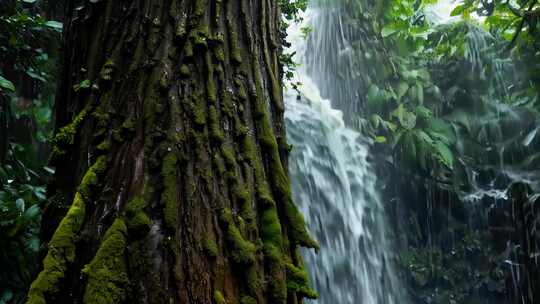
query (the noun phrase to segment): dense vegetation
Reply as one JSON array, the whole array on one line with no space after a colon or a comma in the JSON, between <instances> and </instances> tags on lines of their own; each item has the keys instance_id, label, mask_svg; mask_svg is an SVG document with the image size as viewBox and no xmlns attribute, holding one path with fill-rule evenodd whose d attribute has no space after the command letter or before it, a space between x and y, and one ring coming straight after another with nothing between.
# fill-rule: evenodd
<instances>
[{"instance_id":1,"label":"dense vegetation","mask_svg":"<svg viewBox=\"0 0 540 304\"><path fill-rule=\"evenodd\" d=\"M396 237L406 249L399 259L408 278L411 297L414 303L500 303L517 302L534 303L538 296L536 265L533 257L538 255L537 212L534 193L538 191L537 174L539 152L538 125L538 29L535 0L512 3L493 1L465 1L453 9L454 22L440 24L430 17L428 8L434 1L386 1L370 4L363 1L351 1L344 6L347 28L342 32L353 46L354 55L335 59L335 77L357 88L358 93L326 91L327 95L338 101L338 107L345 110L349 120L373 139L383 185L398 233ZM513 276L519 271L525 275L518 279Z\"/></svg>"},{"instance_id":2,"label":"dense vegetation","mask_svg":"<svg viewBox=\"0 0 540 304\"><path fill-rule=\"evenodd\" d=\"M0 303L19 303L24 301L28 286L32 281L38 268L37 254L40 246L39 233L41 209L46 199L45 183L54 169L47 167L48 142L52 131L52 110L58 65L58 49L62 24L46 17L48 8L40 1L1 1L0 6L0 160L0 267Z\"/></svg>"},{"instance_id":3,"label":"dense vegetation","mask_svg":"<svg viewBox=\"0 0 540 304\"><path fill-rule=\"evenodd\" d=\"M523 297L525 303L534 303L540 291L537 267L533 260L540 254L538 204L540 153L539 123L540 55L540 4L533 0L505 1L464 0L453 9L454 22L440 24L430 19L428 7L437 1L388 0L384 1L344 0L341 8L347 15L345 35L354 52L344 57L326 58L337 80L357 88L355 93L321 87L325 95L335 97L337 107L345 111L347 122L371 137L382 184L388 186L384 190L397 232L395 237L406 250L398 257L413 303L507 303ZM41 213L47 199L46 184L55 171L48 162L53 134L54 99L60 72L62 23L54 19L62 19L60 1L11 0L0 2L0 270L0 303L22 303L39 268L40 232ZM306 0L292 1L280 0L283 36L288 22L296 22L308 4ZM290 262L286 271L299 278L290 288L306 296L316 296L305 284L305 273ZM291 54L281 54L282 76L291 79L295 66ZM240 234L226 211L221 218L231 235ZM72 87L76 91L91 91L91 82L82 78ZM250 247L250 243L232 236L233 246ZM110 229L105 238L121 235L122 229ZM214 294L215 303L226 303L220 290ZM516 281L512 273L517 269L524 270L524 276ZM215 254L215 243L205 246L210 255ZM319 1L332 9L335 1ZM122 132L129 133L133 130L126 126ZM250 257L236 256L241 260Z\"/></svg>"},{"instance_id":4,"label":"dense vegetation","mask_svg":"<svg viewBox=\"0 0 540 304\"><path fill-rule=\"evenodd\" d=\"M401 165L409 167L411 174L418 176L412 184L401 177L402 189L417 188L414 193L401 192L401 201L416 204L409 224L417 223L424 231L418 238L411 232L408 237L415 248L408 253L403 261L412 271L415 290L420 298L433 299L436 303L482 301L489 303L516 301L523 296L525 303L533 303L538 296L536 276L512 279L514 271L534 271L530 259L538 253L538 236L535 228L537 217L533 195L530 203L525 203L531 191L516 187L521 190L503 192L512 183L526 182L534 191L538 191L535 173L529 170L538 167L539 142L537 136L538 114L538 66L527 62L537 62L538 40L535 17L529 16L529 11L535 7L535 1L520 2L521 9L515 9L510 4L477 2L470 1L456 7L451 15L462 15L462 20L448 25L432 26L426 21L418 21L419 13L405 4L401 7L413 18L404 23L400 11L385 17L391 20L381 31L382 36L399 51L396 58L407 58L403 68L403 59L396 63L401 81L393 88L403 88L404 98L387 116L396 127L388 133L394 144L394 152ZM473 17L473 13L486 17L483 22ZM489 190L502 191L491 196ZM411 72L420 76L410 78Z\"/></svg>"}]
</instances>

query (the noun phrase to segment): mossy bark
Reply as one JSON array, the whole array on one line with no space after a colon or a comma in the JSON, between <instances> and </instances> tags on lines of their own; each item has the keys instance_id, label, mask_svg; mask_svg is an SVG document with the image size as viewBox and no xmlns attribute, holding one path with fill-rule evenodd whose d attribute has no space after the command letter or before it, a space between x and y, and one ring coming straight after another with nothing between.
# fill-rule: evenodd
<instances>
[{"instance_id":1,"label":"mossy bark","mask_svg":"<svg viewBox=\"0 0 540 304\"><path fill-rule=\"evenodd\" d=\"M317 247L306 231L303 219L292 201L286 168L287 148L284 130L279 60L280 43L279 34L280 14L276 0L164 0L110 1L68 7L65 42L65 66L56 106L57 134L51 162L58 169L49 188L51 198L43 219L43 240L49 241L43 270L30 289L28 303L301 303L303 297L317 296L309 287L297 250L299 246Z\"/></svg>"}]
</instances>

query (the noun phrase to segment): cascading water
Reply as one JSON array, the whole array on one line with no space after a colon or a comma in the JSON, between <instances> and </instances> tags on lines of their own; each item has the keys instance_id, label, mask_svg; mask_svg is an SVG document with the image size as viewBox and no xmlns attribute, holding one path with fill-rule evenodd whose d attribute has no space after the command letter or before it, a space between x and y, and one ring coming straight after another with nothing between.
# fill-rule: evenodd
<instances>
[{"instance_id":1,"label":"cascading water","mask_svg":"<svg viewBox=\"0 0 540 304\"><path fill-rule=\"evenodd\" d=\"M477 22L482 22L486 18L472 14L476 22L465 23L466 31L464 47L462 78L470 80L471 91L485 90L478 100L474 100L475 108L469 108L468 111L472 118L465 125L477 135L475 139L478 149L470 153L464 149L470 147L471 143L463 142L463 138L467 138L468 133L458 137L458 151L462 156L459 161L464 164L468 189L462 193L462 200L470 202L477 202L484 199L502 201L508 199L507 190L512 183L521 182L528 184L536 191L540 190L540 173L529 169L537 166L537 162L540 157L536 151L540 140L538 134L539 127L534 115L523 107L527 100L511 93L515 86L528 81L527 76L507 52L507 47ZM460 21L461 17L451 16L451 12L459 3L448 0L441 0L425 9L429 22L436 25L450 25ZM455 119L463 113L456 113L452 118L458 121L463 119Z\"/></svg>"},{"instance_id":2,"label":"cascading water","mask_svg":"<svg viewBox=\"0 0 540 304\"><path fill-rule=\"evenodd\" d=\"M317 304L382 304L407 303L406 296L393 266L393 257L388 235L385 212L376 189L376 177L368 159L368 141L361 135L345 126L342 112L332 108L329 100L324 100L310 73L321 70L306 67L306 57L315 50L308 48L302 27L308 24L313 30L311 39L317 39L323 29L316 24L322 19L317 18L318 10L311 7L305 14L303 24L292 25L289 29L289 40L292 44L290 51L296 52L295 61L301 64L297 71L295 81L302 83L297 92L291 89L285 91L287 134L293 148L290 158L290 173L295 198L305 216L309 228L321 245L319 253L304 252L304 258L310 272L312 284L320 294ZM339 49L329 47L318 51L317 56L331 56L323 52L339 53ZM330 84L329 75L317 74L317 80Z\"/></svg>"},{"instance_id":3,"label":"cascading water","mask_svg":"<svg viewBox=\"0 0 540 304\"><path fill-rule=\"evenodd\" d=\"M528 184L535 190L539 189L538 172L531 172L530 165L535 162L538 156L534 149L538 143L537 133L538 127L538 122L533 120L535 116L522 108L521 102L516 102L517 96L511 95L511 88L517 83L521 83L525 79L511 58L505 56L496 44L496 39L488 32L476 25L468 25L464 55L466 62L471 65L470 75L478 75L488 86L486 97L482 102L484 106L481 110L475 113L476 117L473 127L478 128L478 141L483 150L483 161L474 160L474 164L466 164L469 185L473 189L462 198L467 201L477 201L487 197L496 200L507 200L507 188L514 182L523 182Z\"/></svg>"},{"instance_id":4,"label":"cascading water","mask_svg":"<svg viewBox=\"0 0 540 304\"><path fill-rule=\"evenodd\" d=\"M494 297L480 290L477 300L465 301L479 303L537 303L538 295L531 286L537 286L538 274L529 274L538 268L538 245L537 228L532 222L536 223L537 213L538 196L530 194L540 191L540 174L538 170L540 162L540 144L537 96L522 93L529 81L526 65L531 64L508 52L508 43L482 28L481 24L465 22L448 26L466 30L463 57L457 66L460 77L445 76L455 88L465 88L467 93L453 100L459 104L446 118L452 121L458 135L456 148L462 172L453 171L460 177L453 179L462 183L460 201L452 204L465 206L468 234L475 235L482 251L489 258L497 256L494 260L502 276L496 277L490 290L498 290ZM447 231L461 243L460 236L452 231L460 219L448 212L448 218L454 216ZM482 273L481 262L468 266L476 273ZM442 23L459 21L459 18L438 18ZM475 259L468 257L458 264L464 265ZM452 268L456 266L449 262L445 267ZM444 286L438 285L436 289L443 290ZM439 247L445 249L442 241ZM503 283L505 277L506 291Z\"/></svg>"}]
</instances>

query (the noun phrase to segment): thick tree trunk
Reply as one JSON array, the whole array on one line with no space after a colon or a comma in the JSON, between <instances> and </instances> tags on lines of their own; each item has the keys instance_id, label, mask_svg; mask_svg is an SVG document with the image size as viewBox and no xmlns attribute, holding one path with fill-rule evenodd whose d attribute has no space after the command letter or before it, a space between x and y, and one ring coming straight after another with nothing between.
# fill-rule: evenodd
<instances>
[{"instance_id":1,"label":"thick tree trunk","mask_svg":"<svg viewBox=\"0 0 540 304\"><path fill-rule=\"evenodd\" d=\"M286 166L288 146L284 138L283 107L278 57L281 42L279 35L280 15L276 0L154 0L110 1L72 5L66 19L65 65L56 111L58 130L51 162L57 167L56 178L50 186L51 199L43 220L43 235L48 247L42 271L31 286L28 303L300 303L302 297L312 297L297 246L317 247L305 230L303 219L292 201Z\"/></svg>"}]
</instances>

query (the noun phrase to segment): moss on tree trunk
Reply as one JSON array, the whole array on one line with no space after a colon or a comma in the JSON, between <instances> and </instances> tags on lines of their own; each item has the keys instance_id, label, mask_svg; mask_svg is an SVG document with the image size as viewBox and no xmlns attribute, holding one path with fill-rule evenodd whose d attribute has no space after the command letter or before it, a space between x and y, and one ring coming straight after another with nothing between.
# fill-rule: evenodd
<instances>
[{"instance_id":1,"label":"moss on tree trunk","mask_svg":"<svg viewBox=\"0 0 540 304\"><path fill-rule=\"evenodd\" d=\"M58 129L51 161L58 169L49 188L51 198L43 219L43 239L49 241L43 269L30 289L28 303L244 303L300 303L302 298L316 296L309 287L298 251L298 246L317 247L306 231L303 219L292 201L287 172L287 145L284 137L283 106L278 56L281 42L279 36L280 14L276 0L172 0L104 1L68 8L65 42L65 63L56 108Z\"/></svg>"}]
</instances>

